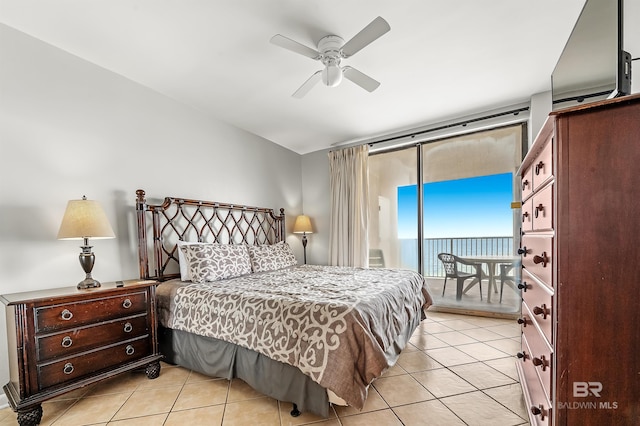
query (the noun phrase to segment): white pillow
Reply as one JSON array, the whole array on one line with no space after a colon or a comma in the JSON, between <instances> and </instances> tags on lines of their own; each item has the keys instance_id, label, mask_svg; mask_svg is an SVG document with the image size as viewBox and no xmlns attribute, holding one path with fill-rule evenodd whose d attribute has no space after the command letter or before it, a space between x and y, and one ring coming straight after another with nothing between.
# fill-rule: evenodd
<instances>
[{"instance_id":1,"label":"white pillow","mask_svg":"<svg viewBox=\"0 0 640 426\"><path fill-rule=\"evenodd\" d=\"M212 244L184 245L180 247L184 254L189 267L189 275L192 282L196 283L211 282L245 275L251 273L251 265L248 251L246 245L220 244Z\"/></svg>"},{"instance_id":2,"label":"white pillow","mask_svg":"<svg viewBox=\"0 0 640 426\"><path fill-rule=\"evenodd\" d=\"M291 266L297 265L297 261L289 245L285 242L282 241L272 245L266 245L248 246L247 245L251 261L251 265L253 272L258 272L271 271L285 268Z\"/></svg>"}]
</instances>

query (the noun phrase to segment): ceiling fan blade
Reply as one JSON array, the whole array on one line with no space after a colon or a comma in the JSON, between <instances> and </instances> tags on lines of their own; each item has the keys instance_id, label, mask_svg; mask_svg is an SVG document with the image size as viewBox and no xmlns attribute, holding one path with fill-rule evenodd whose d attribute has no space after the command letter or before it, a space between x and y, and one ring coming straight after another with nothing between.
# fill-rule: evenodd
<instances>
[{"instance_id":1,"label":"ceiling fan blade","mask_svg":"<svg viewBox=\"0 0 640 426\"><path fill-rule=\"evenodd\" d=\"M342 47L342 53L345 58L353 55L389 31L390 31L390 27L386 20L381 17L378 17L369 24L357 34Z\"/></svg>"},{"instance_id":2,"label":"ceiling fan blade","mask_svg":"<svg viewBox=\"0 0 640 426\"><path fill-rule=\"evenodd\" d=\"M370 92L374 91L379 87L380 83L372 78L354 68L346 65L343 69L343 73L344 77L350 80L364 89Z\"/></svg>"},{"instance_id":3,"label":"ceiling fan blade","mask_svg":"<svg viewBox=\"0 0 640 426\"><path fill-rule=\"evenodd\" d=\"M312 75L305 83L293 93L292 97L300 99L306 95L321 79L322 71L318 71Z\"/></svg>"},{"instance_id":4,"label":"ceiling fan blade","mask_svg":"<svg viewBox=\"0 0 640 426\"><path fill-rule=\"evenodd\" d=\"M279 46L294 52L308 57L312 59L320 59L321 55L317 50L308 47L298 42L281 35L277 34L270 39L271 43Z\"/></svg>"}]
</instances>

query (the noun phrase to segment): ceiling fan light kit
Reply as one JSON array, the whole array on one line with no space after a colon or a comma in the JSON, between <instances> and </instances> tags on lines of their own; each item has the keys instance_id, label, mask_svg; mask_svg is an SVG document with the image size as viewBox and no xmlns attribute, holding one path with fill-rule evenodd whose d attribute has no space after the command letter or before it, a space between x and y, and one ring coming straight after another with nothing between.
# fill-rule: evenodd
<instances>
[{"instance_id":1,"label":"ceiling fan light kit","mask_svg":"<svg viewBox=\"0 0 640 426\"><path fill-rule=\"evenodd\" d=\"M382 17L378 17L346 43L341 37L334 35L325 36L318 42L317 51L279 34L272 37L270 41L274 44L320 62L324 65L324 69L313 74L292 96L296 98L301 98L307 93L321 80L325 86L336 87L341 83L344 77L371 93L381 84L372 78L352 67L348 66L341 67L341 60L353 55L383 35L391 29L389 25Z\"/></svg>"}]
</instances>

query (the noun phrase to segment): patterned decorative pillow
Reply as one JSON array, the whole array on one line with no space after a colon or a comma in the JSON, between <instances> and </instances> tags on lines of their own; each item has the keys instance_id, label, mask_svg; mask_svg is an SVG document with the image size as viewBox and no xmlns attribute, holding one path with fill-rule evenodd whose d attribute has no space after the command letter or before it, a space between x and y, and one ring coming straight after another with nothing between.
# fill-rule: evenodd
<instances>
[{"instance_id":1,"label":"patterned decorative pillow","mask_svg":"<svg viewBox=\"0 0 640 426\"><path fill-rule=\"evenodd\" d=\"M278 242L278 243L271 245L248 246L248 249L251 261L251 265L253 272L260 272L271 271L285 268L291 266L297 265L297 261L289 245L285 242Z\"/></svg>"},{"instance_id":2,"label":"patterned decorative pillow","mask_svg":"<svg viewBox=\"0 0 640 426\"><path fill-rule=\"evenodd\" d=\"M251 264L247 247L243 245L221 244L213 243L211 244L201 244L183 245L179 248L183 251L186 260L189 266L189 274L191 281L196 283L209 282L235 277L251 273Z\"/></svg>"},{"instance_id":3,"label":"patterned decorative pillow","mask_svg":"<svg viewBox=\"0 0 640 426\"><path fill-rule=\"evenodd\" d=\"M185 257L185 255L181 247L187 245L204 245L212 243L194 242L188 242L181 240L177 241L178 251L178 257L180 273L182 281L189 281L191 280L189 272L189 264Z\"/></svg>"}]
</instances>

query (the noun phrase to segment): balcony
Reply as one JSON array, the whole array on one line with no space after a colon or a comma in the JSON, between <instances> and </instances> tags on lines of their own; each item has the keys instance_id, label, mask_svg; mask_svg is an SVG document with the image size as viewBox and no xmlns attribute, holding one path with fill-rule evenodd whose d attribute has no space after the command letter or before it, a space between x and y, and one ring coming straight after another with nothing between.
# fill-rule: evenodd
<instances>
[{"instance_id":1,"label":"balcony","mask_svg":"<svg viewBox=\"0 0 640 426\"><path fill-rule=\"evenodd\" d=\"M514 256L514 237L489 236L488 237L432 238L424 239L423 251L424 257L424 275L435 306L442 308L446 308L479 311L486 311L511 316L519 312L521 295L512 288L505 285L503 292L503 298L501 303L499 297L500 283L499 278L496 282L496 288L492 289L493 293L491 301L487 302L487 281L483 279L483 300L480 300L480 289L476 286L463 295L462 300L456 302L455 293L455 280L448 279L445 296L441 295L445 275L443 267L437 256L444 252L453 254L462 257L489 256ZM417 239L400 239L400 246L399 267L418 270Z\"/></svg>"}]
</instances>

